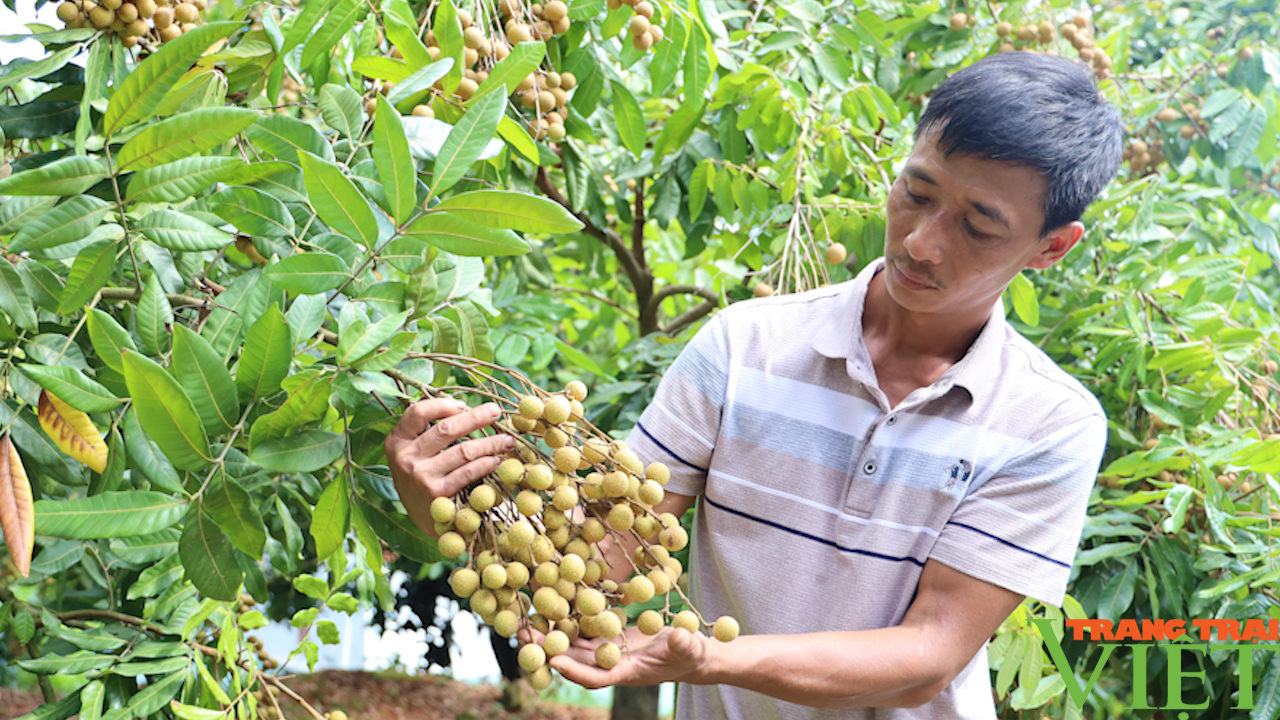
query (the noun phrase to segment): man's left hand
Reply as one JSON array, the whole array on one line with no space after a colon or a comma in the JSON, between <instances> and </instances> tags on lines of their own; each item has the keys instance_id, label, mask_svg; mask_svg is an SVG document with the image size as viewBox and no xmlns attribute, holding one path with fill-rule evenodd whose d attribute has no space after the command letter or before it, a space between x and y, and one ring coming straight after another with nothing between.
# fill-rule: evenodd
<instances>
[{"instance_id":1,"label":"man's left hand","mask_svg":"<svg viewBox=\"0 0 1280 720\"><path fill-rule=\"evenodd\" d=\"M622 660L609 671L596 666L595 649L606 640L579 638L572 643L568 652L550 659L550 665L567 679L588 689L595 689L610 686L647 686L670 681L685 682L697 682L709 659L709 645L715 641L703 634L694 634L682 629L668 627L653 636L646 636L633 627L625 630L625 644L620 637L612 640L622 651Z\"/></svg>"}]
</instances>

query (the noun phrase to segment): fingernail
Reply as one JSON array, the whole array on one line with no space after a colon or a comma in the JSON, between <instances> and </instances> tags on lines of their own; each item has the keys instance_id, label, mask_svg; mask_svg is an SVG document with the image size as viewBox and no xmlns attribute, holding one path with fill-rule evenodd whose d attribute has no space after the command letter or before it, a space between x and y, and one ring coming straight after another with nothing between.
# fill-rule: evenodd
<instances>
[{"instance_id":1,"label":"fingernail","mask_svg":"<svg viewBox=\"0 0 1280 720\"><path fill-rule=\"evenodd\" d=\"M510 436L504 436L502 443L502 447L505 449L511 449L515 447L516 443L515 439Z\"/></svg>"},{"instance_id":2,"label":"fingernail","mask_svg":"<svg viewBox=\"0 0 1280 720\"><path fill-rule=\"evenodd\" d=\"M454 400L453 403L455 409L459 410L463 410L467 408L467 404L461 400Z\"/></svg>"},{"instance_id":3,"label":"fingernail","mask_svg":"<svg viewBox=\"0 0 1280 720\"><path fill-rule=\"evenodd\" d=\"M495 403L490 403L485 406L486 415L492 418L496 418L500 416L501 413L499 408Z\"/></svg>"}]
</instances>

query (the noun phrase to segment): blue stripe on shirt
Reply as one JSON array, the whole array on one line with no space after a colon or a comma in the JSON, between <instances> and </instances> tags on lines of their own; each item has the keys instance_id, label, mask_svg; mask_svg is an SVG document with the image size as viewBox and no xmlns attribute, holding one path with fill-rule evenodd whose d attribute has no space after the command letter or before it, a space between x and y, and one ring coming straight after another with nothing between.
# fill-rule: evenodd
<instances>
[{"instance_id":1,"label":"blue stripe on shirt","mask_svg":"<svg viewBox=\"0 0 1280 720\"><path fill-rule=\"evenodd\" d=\"M728 507L714 501L704 493L703 497L707 503L716 508L740 517L757 522L776 529L826 545L842 551L895 562L909 562L918 566L923 567L925 563L912 557L897 557L860 549L842 546L831 540L819 537Z\"/></svg>"},{"instance_id":2,"label":"blue stripe on shirt","mask_svg":"<svg viewBox=\"0 0 1280 720\"><path fill-rule=\"evenodd\" d=\"M699 471L705 474L709 470L689 462L678 455L655 437L642 426L638 421L634 427L642 433L662 450L679 462L691 468Z\"/></svg>"},{"instance_id":3,"label":"blue stripe on shirt","mask_svg":"<svg viewBox=\"0 0 1280 720\"><path fill-rule=\"evenodd\" d=\"M1072 567L1070 563L1064 563L1037 552L1020 546L977 528L963 523L955 522L950 522L949 525L966 529L974 532L1001 543L1007 546L1068 569Z\"/></svg>"}]
</instances>

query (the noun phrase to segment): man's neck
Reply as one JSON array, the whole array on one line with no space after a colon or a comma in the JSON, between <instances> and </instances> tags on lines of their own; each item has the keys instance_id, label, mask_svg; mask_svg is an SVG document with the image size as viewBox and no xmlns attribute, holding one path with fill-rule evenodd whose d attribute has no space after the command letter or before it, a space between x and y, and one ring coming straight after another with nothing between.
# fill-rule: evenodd
<instances>
[{"instance_id":1,"label":"man's neck","mask_svg":"<svg viewBox=\"0 0 1280 720\"><path fill-rule=\"evenodd\" d=\"M869 283L863 315L863 334L866 345L882 382L892 380L900 385L910 378L910 384L920 387L930 384L964 356L990 317L991 308L970 313L927 314L913 312L895 302L888 293L883 274L879 272Z\"/></svg>"}]
</instances>

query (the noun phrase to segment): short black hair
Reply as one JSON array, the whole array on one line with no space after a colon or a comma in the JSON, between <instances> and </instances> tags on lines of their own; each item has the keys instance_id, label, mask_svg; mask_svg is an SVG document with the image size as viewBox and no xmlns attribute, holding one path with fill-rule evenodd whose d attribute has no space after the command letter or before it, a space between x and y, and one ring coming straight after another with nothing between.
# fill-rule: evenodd
<instances>
[{"instance_id":1,"label":"short black hair","mask_svg":"<svg viewBox=\"0 0 1280 720\"><path fill-rule=\"evenodd\" d=\"M1080 218L1088 206L1114 177L1122 161L1124 129L1119 115L1100 93L1089 68L1084 62L1025 52L1008 52L990 56L957 72L935 90L916 128L915 139L936 133L937 146L947 155L958 153L1038 168L1047 179L1042 234Z\"/></svg>"}]
</instances>

